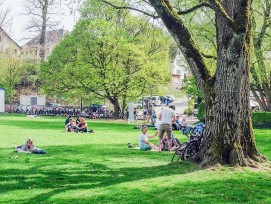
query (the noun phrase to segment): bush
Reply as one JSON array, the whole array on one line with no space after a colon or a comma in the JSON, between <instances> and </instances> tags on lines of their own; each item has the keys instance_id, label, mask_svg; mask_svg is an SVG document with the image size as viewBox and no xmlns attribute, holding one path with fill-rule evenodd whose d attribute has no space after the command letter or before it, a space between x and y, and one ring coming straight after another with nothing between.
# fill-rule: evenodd
<instances>
[{"instance_id":1,"label":"bush","mask_svg":"<svg viewBox=\"0 0 271 204\"><path fill-rule=\"evenodd\" d=\"M193 113L194 105L194 99L189 99L188 104L188 108L184 110L184 114L189 115L191 115Z\"/></svg>"},{"instance_id":2,"label":"bush","mask_svg":"<svg viewBox=\"0 0 271 204\"><path fill-rule=\"evenodd\" d=\"M202 123L205 119L205 101L204 100L199 104L198 108L198 112L197 117Z\"/></svg>"},{"instance_id":3,"label":"bush","mask_svg":"<svg viewBox=\"0 0 271 204\"><path fill-rule=\"evenodd\" d=\"M271 127L271 112L253 112L252 115L252 119L253 127L259 127L266 128Z\"/></svg>"}]
</instances>

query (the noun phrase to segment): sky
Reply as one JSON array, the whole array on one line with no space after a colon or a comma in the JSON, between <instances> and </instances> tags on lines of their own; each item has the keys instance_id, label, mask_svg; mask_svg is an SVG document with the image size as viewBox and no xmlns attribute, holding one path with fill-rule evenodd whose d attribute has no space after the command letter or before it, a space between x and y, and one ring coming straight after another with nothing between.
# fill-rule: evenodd
<instances>
[{"instance_id":1,"label":"sky","mask_svg":"<svg viewBox=\"0 0 271 204\"><path fill-rule=\"evenodd\" d=\"M24 0L2 0L3 4L2 4L1 8L8 8L11 10L10 13L10 17L12 17L12 23L11 28L7 30L7 31L10 36L17 44L22 45L26 43L29 39L27 40L24 38L36 37L32 34L28 32L27 32L25 28L30 17L26 16L22 15L22 14L24 10L23 4ZM73 15L69 15L67 11L65 15L59 15L59 17L61 21L59 28L63 28L63 26L65 30L71 31L73 28L76 22L76 17Z\"/></svg>"}]
</instances>

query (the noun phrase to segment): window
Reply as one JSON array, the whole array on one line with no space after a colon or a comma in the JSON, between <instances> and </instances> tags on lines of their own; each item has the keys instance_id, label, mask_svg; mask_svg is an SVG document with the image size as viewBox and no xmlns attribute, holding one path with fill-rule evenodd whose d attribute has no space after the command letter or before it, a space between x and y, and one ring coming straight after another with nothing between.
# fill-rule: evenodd
<instances>
[{"instance_id":1,"label":"window","mask_svg":"<svg viewBox=\"0 0 271 204\"><path fill-rule=\"evenodd\" d=\"M37 105L37 97L30 97L30 104L31 106L36 105Z\"/></svg>"}]
</instances>

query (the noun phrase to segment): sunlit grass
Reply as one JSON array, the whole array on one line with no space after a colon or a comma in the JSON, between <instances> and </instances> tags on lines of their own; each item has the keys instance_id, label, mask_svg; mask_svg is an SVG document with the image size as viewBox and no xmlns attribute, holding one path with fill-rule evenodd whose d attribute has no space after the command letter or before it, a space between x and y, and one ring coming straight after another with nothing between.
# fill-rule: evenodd
<instances>
[{"instance_id":1,"label":"sunlit grass","mask_svg":"<svg viewBox=\"0 0 271 204\"><path fill-rule=\"evenodd\" d=\"M226 167L219 169L202 169L196 165L187 161L183 162L171 163L171 154L167 152L160 153L127 149L127 142L137 145L140 130L133 129L133 125L124 124L120 122L88 120L89 127L94 130L94 134L86 133L82 134L64 133L64 118L42 117L33 118L1 115L0 120L1 161L0 172L0 203L81 203L177 203L271 203L271 171L252 171L246 168L237 169ZM271 160L271 130L255 130L256 140L258 148L267 158ZM43 155L25 154L18 154L13 152L13 146L23 144L29 137L33 139L36 146L46 150L47 154ZM179 139L186 140L179 132L174 132ZM150 127L149 131L151 134L155 132ZM157 143L157 138L152 141Z\"/></svg>"}]
</instances>

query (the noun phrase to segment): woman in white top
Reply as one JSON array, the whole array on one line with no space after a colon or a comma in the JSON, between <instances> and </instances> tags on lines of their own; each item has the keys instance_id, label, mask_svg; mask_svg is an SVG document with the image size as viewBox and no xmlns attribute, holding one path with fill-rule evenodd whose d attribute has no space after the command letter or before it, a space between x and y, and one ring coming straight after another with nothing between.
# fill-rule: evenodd
<instances>
[{"instance_id":1,"label":"woman in white top","mask_svg":"<svg viewBox=\"0 0 271 204\"><path fill-rule=\"evenodd\" d=\"M139 142L139 146L141 150L149 150L153 149L161 151L159 150L161 149L148 141L148 138L153 138L158 135L156 134L152 136L149 136L147 133L147 128L146 126L142 126L142 134L140 135Z\"/></svg>"}]
</instances>

